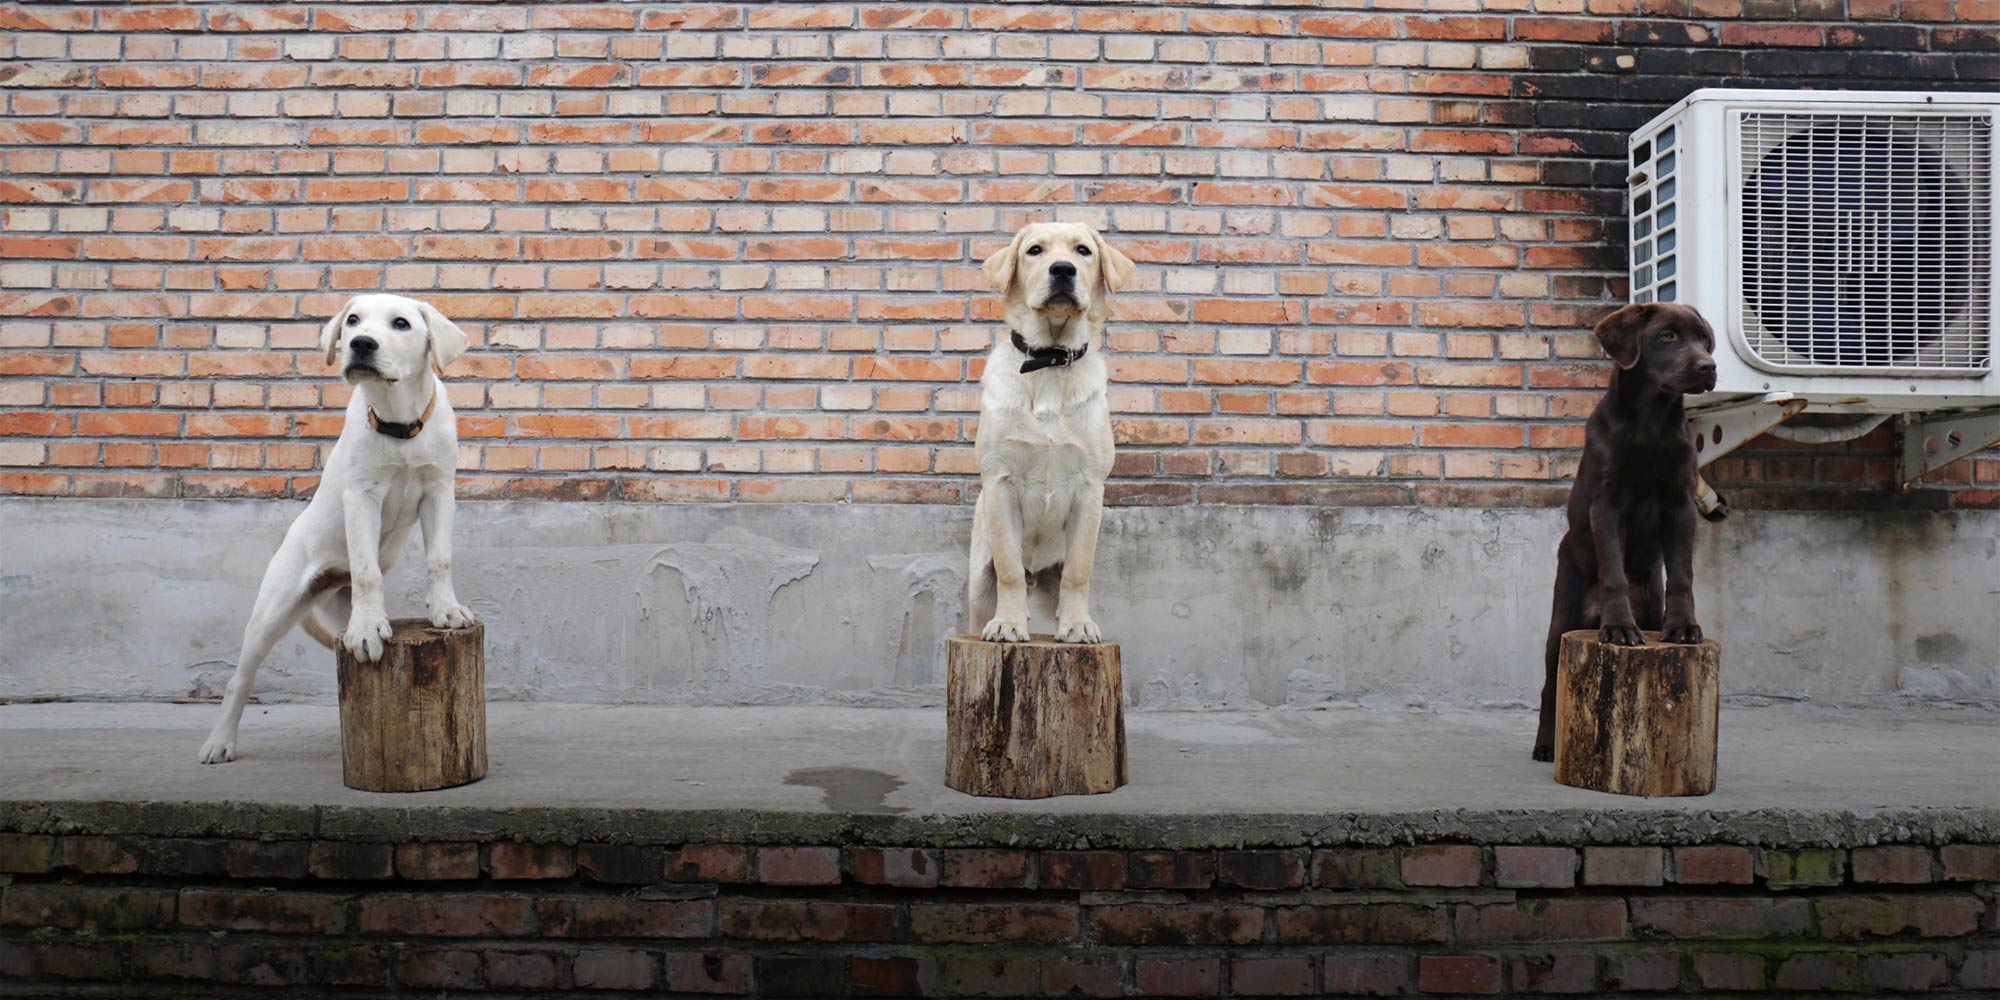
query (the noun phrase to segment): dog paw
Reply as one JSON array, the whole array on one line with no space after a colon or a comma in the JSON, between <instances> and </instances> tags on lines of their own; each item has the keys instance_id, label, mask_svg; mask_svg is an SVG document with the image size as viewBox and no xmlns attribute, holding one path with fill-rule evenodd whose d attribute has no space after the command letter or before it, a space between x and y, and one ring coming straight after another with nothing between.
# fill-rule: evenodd
<instances>
[{"instance_id":1,"label":"dog paw","mask_svg":"<svg viewBox=\"0 0 2000 1000\"><path fill-rule=\"evenodd\" d=\"M1101 631L1095 622L1088 618L1068 623L1060 623L1056 637L1057 641L1068 643L1097 643L1101 641Z\"/></svg>"},{"instance_id":2,"label":"dog paw","mask_svg":"<svg viewBox=\"0 0 2000 1000\"><path fill-rule=\"evenodd\" d=\"M981 633L981 638L986 641L1001 642L1026 642L1030 636L1026 621L1011 621L996 617L985 625Z\"/></svg>"},{"instance_id":3,"label":"dog paw","mask_svg":"<svg viewBox=\"0 0 2000 1000\"><path fill-rule=\"evenodd\" d=\"M1691 622L1684 623L1669 623L1662 629L1662 640L1667 643L1682 644L1700 644L1703 640L1702 628L1698 624Z\"/></svg>"},{"instance_id":4,"label":"dog paw","mask_svg":"<svg viewBox=\"0 0 2000 1000\"><path fill-rule=\"evenodd\" d=\"M233 734L227 737L212 734L201 747L198 759L201 764L218 764L233 760L236 740Z\"/></svg>"},{"instance_id":5,"label":"dog paw","mask_svg":"<svg viewBox=\"0 0 2000 1000\"><path fill-rule=\"evenodd\" d=\"M475 618L470 609L454 600L436 602L431 605L429 620L434 627L443 628L461 628L474 624Z\"/></svg>"},{"instance_id":6,"label":"dog paw","mask_svg":"<svg viewBox=\"0 0 2000 1000\"><path fill-rule=\"evenodd\" d=\"M342 638L343 646L361 662L373 662L380 659L391 632L391 625L385 614L367 618L356 616Z\"/></svg>"},{"instance_id":7,"label":"dog paw","mask_svg":"<svg viewBox=\"0 0 2000 1000\"><path fill-rule=\"evenodd\" d=\"M1552 743L1545 744L1538 741L1533 747L1531 755L1534 760L1540 762L1552 762L1554 757Z\"/></svg>"},{"instance_id":8,"label":"dog paw","mask_svg":"<svg viewBox=\"0 0 2000 1000\"><path fill-rule=\"evenodd\" d=\"M1600 640L1606 644L1622 646L1637 646L1645 644L1645 638L1640 629L1633 625L1616 625L1606 624L1600 627Z\"/></svg>"}]
</instances>

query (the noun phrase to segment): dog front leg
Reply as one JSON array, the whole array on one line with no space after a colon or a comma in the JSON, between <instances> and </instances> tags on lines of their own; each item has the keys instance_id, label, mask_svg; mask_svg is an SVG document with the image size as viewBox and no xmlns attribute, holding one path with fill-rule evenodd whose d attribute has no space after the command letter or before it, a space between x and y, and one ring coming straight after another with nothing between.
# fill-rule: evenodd
<instances>
[{"instance_id":1,"label":"dog front leg","mask_svg":"<svg viewBox=\"0 0 2000 1000\"><path fill-rule=\"evenodd\" d=\"M996 601L994 617L982 628L981 638L988 641L1009 642L1027 641L1029 634L1026 576L1023 560L1021 519L1013 485L1007 478L998 477L984 485L979 502L987 516L983 518L995 576Z\"/></svg>"},{"instance_id":2,"label":"dog front leg","mask_svg":"<svg viewBox=\"0 0 2000 1000\"><path fill-rule=\"evenodd\" d=\"M1066 547L1057 614L1058 623L1057 640L1062 642L1093 643L1101 641L1101 632L1089 613L1089 590L1102 516L1102 489L1101 484L1095 493L1081 498L1066 525Z\"/></svg>"},{"instance_id":3,"label":"dog front leg","mask_svg":"<svg viewBox=\"0 0 2000 1000\"><path fill-rule=\"evenodd\" d=\"M427 604L431 625L441 628L460 628L473 624L473 613L456 598L453 580L452 558L455 511L455 484L452 477L444 476L427 491L420 506L419 514L426 551Z\"/></svg>"},{"instance_id":4,"label":"dog front leg","mask_svg":"<svg viewBox=\"0 0 2000 1000\"><path fill-rule=\"evenodd\" d=\"M1667 536L1664 540L1663 551L1666 574L1665 599L1665 613L1662 626L1662 640L1669 643L1697 644L1703 640L1703 633L1696 621L1693 592L1693 551L1696 526L1694 505L1689 503L1669 514L1665 524Z\"/></svg>"},{"instance_id":5,"label":"dog front leg","mask_svg":"<svg viewBox=\"0 0 2000 1000\"><path fill-rule=\"evenodd\" d=\"M361 662L374 662L381 657L391 630L384 603L382 571L379 558L383 496L381 492L358 487L348 489L343 495L343 510L351 580L352 611L342 642L346 649Z\"/></svg>"},{"instance_id":6,"label":"dog front leg","mask_svg":"<svg viewBox=\"0 0 2000 1000\"><path fill-rule=\"evenodd\" d=\"M1621 510L1600 496L1590 507L1590 520L1598 572L1598 587L1601 607L1600 640L1609 644L1627 646L1642 645L1645 639L1636 622L1631 602L1630 587L1625 567L1625 527Z\"/></svg>"}]
</instances>

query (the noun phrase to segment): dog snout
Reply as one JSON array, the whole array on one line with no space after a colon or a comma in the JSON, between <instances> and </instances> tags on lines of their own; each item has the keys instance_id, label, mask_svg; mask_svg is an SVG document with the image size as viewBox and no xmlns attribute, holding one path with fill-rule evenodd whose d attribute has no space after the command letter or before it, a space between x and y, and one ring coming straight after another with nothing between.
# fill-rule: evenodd
<instances>
[{"instance_id":1,"label":"dog snout","mask_svg":"<svg viewBox=\"0 0 2000 1000\"><path fill-rule=\"evenodd\" d=\"M366 336L356 336L350 340L349 345L352 353L358 357L373 354L378 348L378 343L374 338Z\"/></svg>"},{"instance_id":2,"label":"dog snout","mask_svg":"<svg viewBox=\"0 0 2000 1000\"><path fill-rule=\"evenodd\" d=\"M1697 374L1704 377L1713 378L1717 372L1717 366L1713 358L1702 358L1695 363L1694 370Z\"/></svg>"},{"instance_id":3,"label":"dog snout","mask_svg":"<svg viewBox=\"0 0 2000 1000\"><path fill-rule=\"evenodd\" d=\"M1049 272L1052 276L1062 279L1073 279L1077 272L1074 264L1067 261L1057 261L1050 265Z\"/></svg>"}]
</instances>

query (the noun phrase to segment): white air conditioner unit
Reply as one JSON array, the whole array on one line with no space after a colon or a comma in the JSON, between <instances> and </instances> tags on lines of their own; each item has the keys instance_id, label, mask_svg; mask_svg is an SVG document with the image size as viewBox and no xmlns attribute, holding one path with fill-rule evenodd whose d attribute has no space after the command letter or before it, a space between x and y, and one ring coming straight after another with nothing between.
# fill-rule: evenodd
<instances>
[{"instance_id":1,"label":"white air conditioner unit","mask_svg":"<svg viewBox=\"0 0 2000 1000\"><path fill-rule=\"evenodd\" d=\"M1907 438L1944 430L1940 412L2000 407L2000 368L1994 364L2000 328L1994 293L1999 283L2000 94L1829 92L1707 89L1693 92L1630 137L1630 280L1633 301L1678 301L1697 308L1717 330L1717 390L1689 401L1693 416L1761 406L1779 422L1802 407L1817 412L1902 415ZM1980 441L1933 449L1921 466L1935 467L2000 439L2000 415L1983 416L1993 431ZM1720 439L1705 442L1704 462L1728 450ZM1906 462L1906 479L1922 473ZM1962 440L1969 428L1952 423Z\"/></svg>"}]
</instances>

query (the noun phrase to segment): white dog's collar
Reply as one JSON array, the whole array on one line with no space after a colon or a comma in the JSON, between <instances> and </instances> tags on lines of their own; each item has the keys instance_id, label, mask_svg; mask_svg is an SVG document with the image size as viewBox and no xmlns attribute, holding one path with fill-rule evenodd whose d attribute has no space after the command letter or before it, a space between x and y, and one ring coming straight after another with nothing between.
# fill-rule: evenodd
<instances>
[{"instance_id":1,"label":"white dog's collar","mask_svg":"<svg viewBox=\"0 0 2000 1000\"><path fill-rule=\"evenodd\" d=\"M404 440L412 439L421 432L434 410L437 399L437 391L434 385L432 397L423 412L416 420L406 423L383 422L370 407L367 412L368 421L372 429L383 435Z\"/></svg>"},{"instance_id":2,"label":"white dog's collar","mask_svg":"<svg viewBox=\"0 0 2000 1000\"><path fill-rule=\"evenodd\" d=\"M1010 328L1013 346L1029 358L1021 365L1020 372L1024 374L1051 367L1065 367L1081 359L1088 352L1088 343L1074 350L1054 346L1038 348L1031 347L1020 333Z\"/></svg>"}]
</instances>

